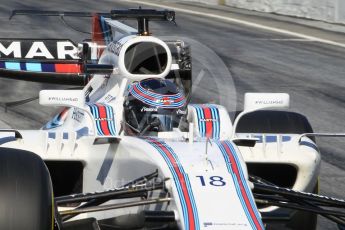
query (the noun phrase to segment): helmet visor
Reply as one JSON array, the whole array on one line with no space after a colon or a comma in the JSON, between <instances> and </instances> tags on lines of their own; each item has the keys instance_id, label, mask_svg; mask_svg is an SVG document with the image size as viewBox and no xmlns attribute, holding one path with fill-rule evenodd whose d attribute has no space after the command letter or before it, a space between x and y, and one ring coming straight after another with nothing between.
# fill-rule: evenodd
<instances>
[{"instance_id":1,"label":"helmet visor","mask_svg":"<svg viewBox=\"0 0 345 230\"><path fill-rule=\"evenodd\" d=\"M151 118L152 130L153 131L165 132L172 131L173 129L173 115L161 114L151 114L150 116Z\"/></svg>"}]
</instances>

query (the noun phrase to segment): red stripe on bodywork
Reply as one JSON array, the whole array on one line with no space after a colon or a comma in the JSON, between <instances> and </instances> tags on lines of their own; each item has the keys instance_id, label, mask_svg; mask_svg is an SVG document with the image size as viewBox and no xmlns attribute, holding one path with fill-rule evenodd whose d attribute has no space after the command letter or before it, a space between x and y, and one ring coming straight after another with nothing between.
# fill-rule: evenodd
<instances>
[{"instance_id":1,"label":"red stripe on bodywork","mask_svg":"<svg viewBox=\"0 0 345 230\"><path fill-rule=\"evenodd\" d=\"M92 42L94 42L98 44L99 45L103 45L105 44L103 31L102 30L101 24L101 20L99 15L95 14L92 18Z\"/></svg>"},{"instance_id":2,"label":"red stripe on bodywork","mask_svg":"<svg viewBox=\"0 0 345 230\"><path fill-rule=\"evenodd\" d=\"M204 116L205 120L206 132L206 137L211 138L212 138L213 126L213 120L212 116L211 109L207 107L203 107Z\"/></svg>"},{"instance_id":3,"label":"red stripe on bodywork","mask_svg":"<svg viewBox=\"0 0 345 230\"><path fill-rule=\"evenodd\" d=\"M99 112L100 124L102 130L105 136L106 135L110 135L110 130L109 132L107 117L106 110L105 106L101 105L97 105Z\"/></svg>"},{"instance_id":4,"label":"red stripe on bodywork","mask_svg":"<svg viewBox=\"0 0 345 230\"><path fill-rule=\"evenodd\" d=\"M55 71L58 73L79 73L83 72L81 70L81 65L77 64L55 64Z\"/></svg>"},{"instance_id":5,"label":"red stripe on bodywork","mask_svg":"<svg viewBox=\"0 0 345 230\"><path fill-rule=\"evenodd\" d=\"M99 46L97 49L97 54L98 58L100 57L104 50L104 48L99 48L105 46L105 42L104 35L101 24L101 20L99 15L95 14L92 18L92 42L94 42Z\"/></svg>"},{"instance_id":6,"label":"red stripe on bodywork","mask_svg":"<svg viewBox=\"0 0 345 230\"><path fill-rule=\"evenodd\" d=\"M168 157L170 162L172 163L174 170L178 176L181 187L182 187L183 195L185 199L187 207L187 211L190 225L185 227L188 228L190 230L195 230L196 226L195 227L195 223L192 205L189 193L188 194L188 189L186 185L185 177L184 176L178 167L178 164L174 158L169 150L163 145L161 143L154 140L151 141L155 144L164 151L164 152Z\"/></svg>"},{"instance_id":7,"label":"red stripe on bodywork","mask_svg":"<svg viewBox=\"0 0 345 230\"><path fill-rule=\"evenodd\" d=\"M248 194L247 193L244 187L243 183L246 183L245 181L243 182L241 179L238 167L235 160L232 152L228 145L226 143L222 142L222 145L225 149L228 156L230 160L230 164L233 172L235 173L238 183L239 184L241 193L249 212L251 217L254 222L255 225L258 230L261 230L262 228L256 216L252 206L249 200Z\"/></svg>"}]
</instances>

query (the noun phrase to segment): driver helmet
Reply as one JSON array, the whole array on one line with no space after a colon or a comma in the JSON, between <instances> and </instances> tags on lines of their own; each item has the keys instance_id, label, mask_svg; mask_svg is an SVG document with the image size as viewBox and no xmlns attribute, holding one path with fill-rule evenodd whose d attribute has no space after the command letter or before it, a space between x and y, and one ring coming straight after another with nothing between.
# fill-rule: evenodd
<instances>
[{"instance_id":1,"label":"driver helmet","mask_svg":"<svg viewBox=\"0 0 345 230\"><path fill-rule=\"evenodd\" d=\"M186 117L187 113L187 105L185 96L182 90L169 80L158 78L150 78L133 83L129 88L128 93L125 98L124 105L125 127L125 131L128 133L142 135L148 132L166 132L171 131L175 128L178 127L182 117Z\"/></svg>"}]
</instances>

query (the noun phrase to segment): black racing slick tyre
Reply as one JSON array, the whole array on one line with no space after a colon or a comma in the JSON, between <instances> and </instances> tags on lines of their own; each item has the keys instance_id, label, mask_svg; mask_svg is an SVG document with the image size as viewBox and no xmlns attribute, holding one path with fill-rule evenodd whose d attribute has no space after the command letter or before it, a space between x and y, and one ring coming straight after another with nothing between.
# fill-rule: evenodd
<instances>
[{"instance_id":1,"label":"black racing slick tyre","mask_svg":"<svg viewBox=\"0 0 345 230\"><path fill-rule=\"evenodd\" d=\"M51 181L47 167L41 158L37 154L22 150L6 148L0 148L0 229L7 230L46 230L53 229L54 226L53 193Z\"/></svg>"},{"instance_id":2,"label":"black racing slick tyre","mask_svg":"<svg viewBox=\"0 0 345 230\"><path fill-rule=\"evenodd\" d=\"M236 132L241 133L259 133L294 134L298 134L314 132L307 118L301 114L293 112L283 111L277 111L263 110L261 111L257 111L250 113L244 115L239 122L237 127Z\"/></svg>"}]
</instances>

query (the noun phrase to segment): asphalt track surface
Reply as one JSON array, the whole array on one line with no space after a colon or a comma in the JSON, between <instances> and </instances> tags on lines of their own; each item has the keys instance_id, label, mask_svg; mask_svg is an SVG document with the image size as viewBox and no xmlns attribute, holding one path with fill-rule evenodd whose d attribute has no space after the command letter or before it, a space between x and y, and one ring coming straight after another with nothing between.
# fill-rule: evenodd
<instances>
[{"instance_id":1,"label":"asphalt track surface","mask_svg":"<svg viewBox=\"0 0 345 230\"><path fill-rule=\"evenodd\" d=\"M194 79L198 79L194 88L195 94L193 100L199 102L226 102L230 111L241 110L244 92L285 92L291 95L291 110L299 112L307 116L316 132L345 132L344 116L345 112L345 49L343 48L306 40L231 23L202 17L197 17L182 13L177 13L177 26L165 23L152 23L152 29L159 35L174 35L197 41L214 51L225 64L231 74L231 80L219 75L217 79L208 77L213 67L201 66L195 68ZM8 22L8 17L12 9L32 9L86 11L93 11L106 12L112 8L138 7L137 4L112 1L84 1L78 0L72 1L62 0L36 1L32 0L20 1L7 1L1 0L0 9L0 38L69 38L77 42L87 38L87 34L78 33L66 27L56 18L49 17L41 18L18 17ZM321 138L317 140L322 152L321 187L321 194L345 197L345 151L345 145L343 139L337 138ZM44 108L39 106L37 100L21 106L10 109L5 113L4 108L0 108L0 123L2 127L11 127L19 129L33 129L41 127L58 109L52 108ZM25 82L2 79L0 83L0 102L6 102L24 99L37 96L40 89L50 89L58 87L51 85ZM90 20L73 19L69 22L83 30L90 31ZM336 229L335 225L320 217L317 229ZM279 27L279 22L275 23L272 16L273 25Z\"/></svg>"}]
</instances>

